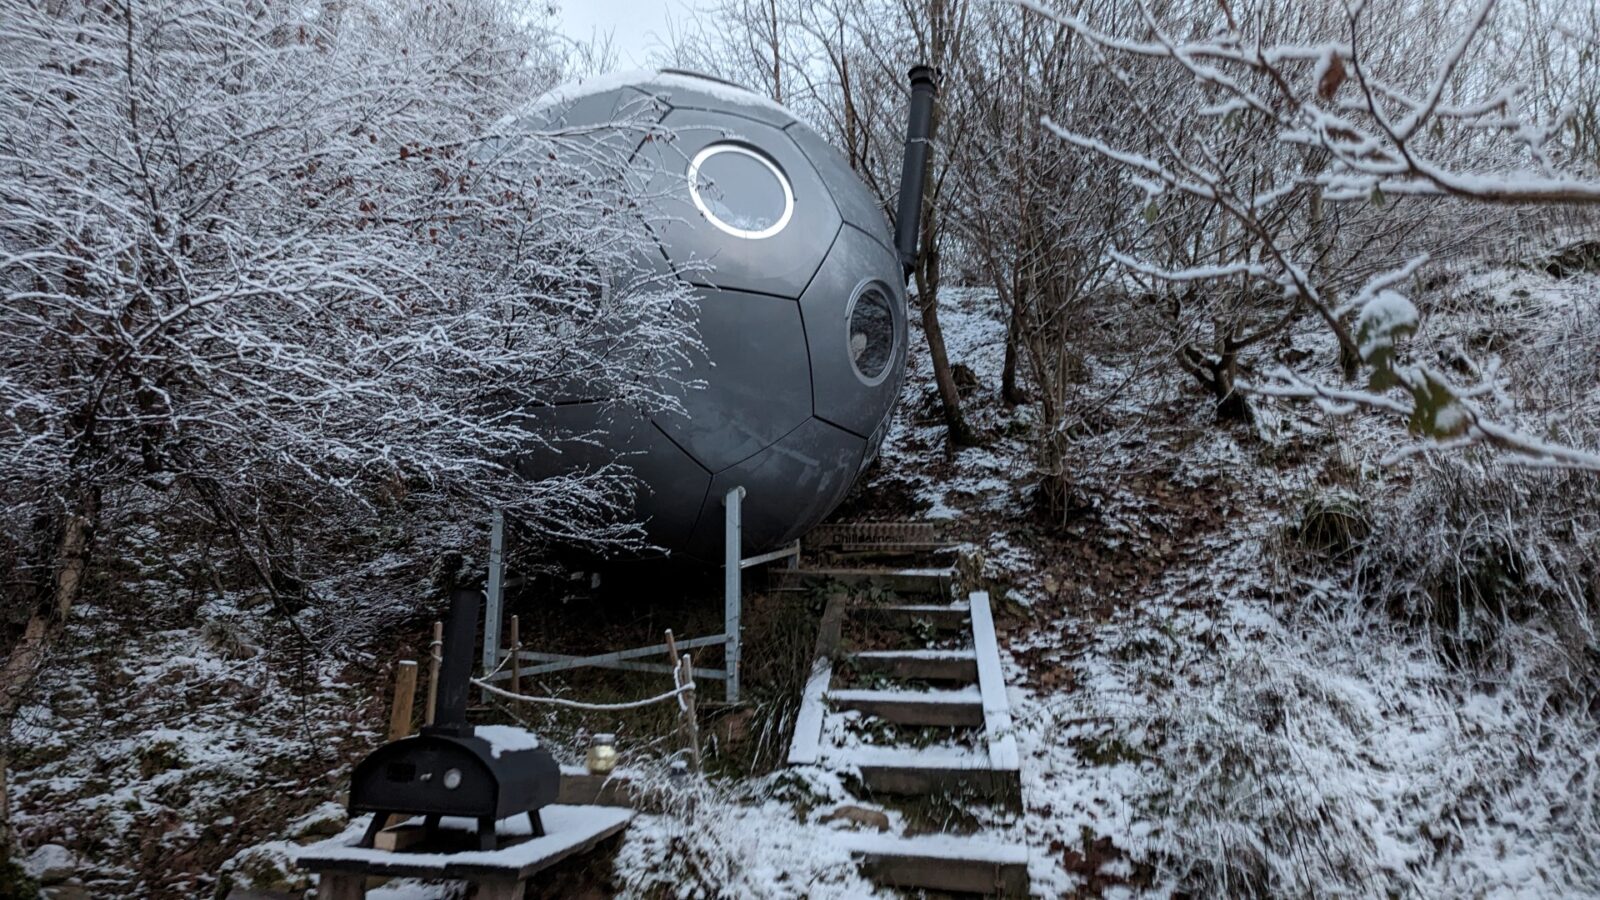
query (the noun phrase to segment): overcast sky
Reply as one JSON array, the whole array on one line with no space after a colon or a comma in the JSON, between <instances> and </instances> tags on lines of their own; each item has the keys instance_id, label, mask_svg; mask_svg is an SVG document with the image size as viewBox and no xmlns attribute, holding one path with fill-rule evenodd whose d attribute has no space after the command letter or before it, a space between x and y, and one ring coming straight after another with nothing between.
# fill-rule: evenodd
<instances>
[{"instance_id":1,"label":"overcast sky","mask_svg":"<svg viewBox=\"0 0 1600 900\"><path fill-rule=\"evenodd\" d=\"M691 18L692 4L683 0L559 0L558 25L564 33L576 40L589 41L597 33L611 32L621 69L644 68L652 50L659 50L668 42L670 33L669 20L680 27Z\"/></svg>"}]
</instances>

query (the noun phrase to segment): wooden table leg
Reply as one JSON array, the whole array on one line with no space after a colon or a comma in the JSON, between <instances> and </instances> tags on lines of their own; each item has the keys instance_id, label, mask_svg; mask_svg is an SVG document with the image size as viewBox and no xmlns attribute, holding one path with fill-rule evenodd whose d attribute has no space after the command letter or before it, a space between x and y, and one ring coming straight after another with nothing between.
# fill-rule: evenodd
<instances>
[{"instance_id":1,"label":"wooden table leg","mask_svg":"<svg viewBox=\"0 0 1600 900\"><path fill-rule=\"evenodd\" d=\"M477 900L522 900L525 888L525 881L518 879L496 879L477 882Z\"/></svg>"},{"instance_id":2,"label":"wooden table leg","mask_svg":"<svg viewBox=\"0 0 1600 900\"><path fill-rule=\"evenodd\" d=\"M366 896L366 879L364 875L339 872L321 872L317 894L319 900L363 900Z\"/></svg>"}]
</instances>

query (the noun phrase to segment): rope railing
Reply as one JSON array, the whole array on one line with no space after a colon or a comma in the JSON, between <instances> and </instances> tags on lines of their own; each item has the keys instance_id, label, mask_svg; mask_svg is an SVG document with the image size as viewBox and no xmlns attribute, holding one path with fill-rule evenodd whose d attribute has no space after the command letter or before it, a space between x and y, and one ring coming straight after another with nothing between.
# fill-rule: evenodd
<instances>
[{"instance_id":1,"label":"rope railing","mask_svg":"<svg viewBox=\"0 0 1600 900\"><path fill-rule=\"evenodd\" d=\"M503 698L520 702L558 706L566 708L593 711L609 711L637 709L674 698L695 690L695 683L690 681L662 694L641 700L618 703L590 703L553 697L537 697L525 695L501 689L483 680L473 678L472 683L483 690Z\"/></svg>"}]
</instances>

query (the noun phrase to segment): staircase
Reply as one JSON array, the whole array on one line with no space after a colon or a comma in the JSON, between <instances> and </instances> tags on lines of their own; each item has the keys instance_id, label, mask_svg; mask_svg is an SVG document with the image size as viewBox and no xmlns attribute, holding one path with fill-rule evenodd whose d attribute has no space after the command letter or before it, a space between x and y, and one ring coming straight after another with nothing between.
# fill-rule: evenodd
<instances>
[{"instance_id":1,"label":"staircase","mask_svg":"<svg viewBox=\"0 0 1600 900\"><path fill-rule=\"evenodd\" d=\"M1016 808L1020 801L1019 766L988 593L977 590L957 597L955 572L948 568L821 568L787 572L791 585L824 590L827 600L788 758L789 765L819 766L856 775L871 795L896 796L914 804L920 798L953 797L966 804ZM987 838L981 834L900 836L851 834L850 845L866 873L882 884L904 888L1024 897L1028 894L1027 849L1011 839ZM905 527L885 530L893 541L892 553L926 554L932 537ZM873 543L860 539L842 542L855 557L872 555ZM846 650L861 643L899 643L894 649ZM907 730L920 739L910 745L895 740Z\"/></svg>"}]
</instances>

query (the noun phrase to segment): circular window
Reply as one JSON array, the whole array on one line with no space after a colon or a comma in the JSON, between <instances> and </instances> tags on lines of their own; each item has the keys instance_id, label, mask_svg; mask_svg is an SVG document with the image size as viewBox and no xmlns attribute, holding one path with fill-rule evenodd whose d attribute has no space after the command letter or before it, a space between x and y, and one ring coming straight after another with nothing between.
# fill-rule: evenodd
<instances>
[{"instance_id":1,"label":"circular window","mask_svg":"<svg viewBox=\"0 0 1600 900\"><path fill-rule=\"evenodd\" d=\"M762 239L776 235L790 222L794 208L793 191L786 177L773 161L766 156L741 144L721 143L705 147L692 159L688 172L689 189L695 206L715 227L728 234L745 239Z\"/></svg>"},{"instance_id":2,"label":"circular window","mask_svg":"<svg viewBox=\"0 0 1600 900\"><path fill-rule=\"evenodd\" d=\"M878 383L886 373L895 349L896 339L895 320L888 290L880 284L872 283L859 290L848 313L848 350L851 361L859 376L870 383Z\"/></svg>"}]
</instances>

